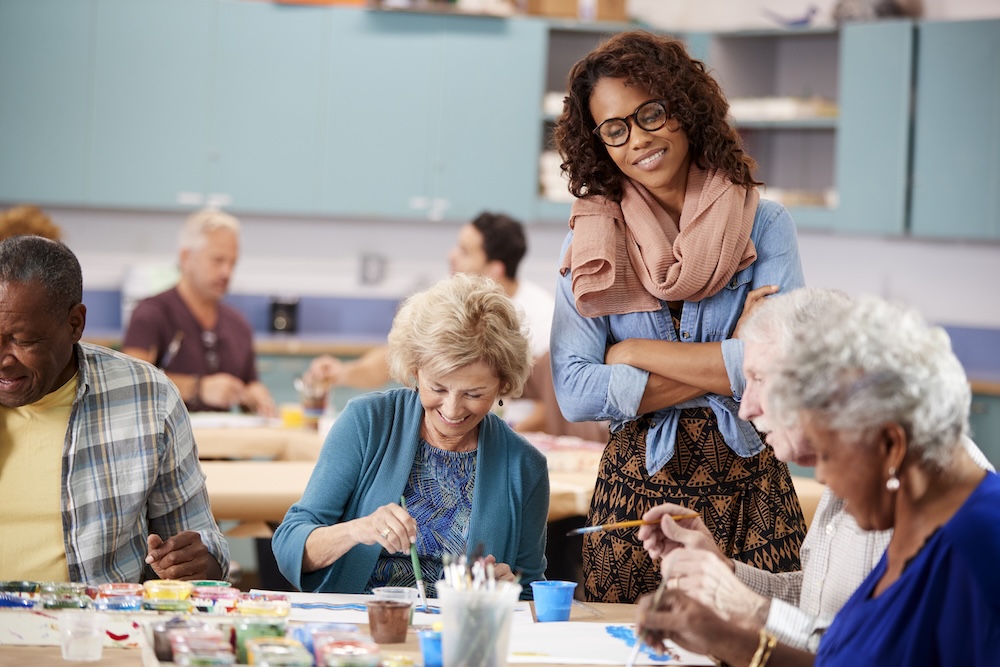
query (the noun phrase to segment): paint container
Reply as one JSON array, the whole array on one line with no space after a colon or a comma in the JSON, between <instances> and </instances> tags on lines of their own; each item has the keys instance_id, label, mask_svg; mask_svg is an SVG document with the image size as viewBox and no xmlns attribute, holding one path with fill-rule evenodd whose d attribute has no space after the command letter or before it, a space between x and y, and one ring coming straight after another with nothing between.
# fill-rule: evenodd
<instances>
[{"instance_id":1,"label":"paint container","mask_svg":"<svg viewBox=\"0 0 1000 667\"><path fill-rule=\"evenodd\" d=\"M395 644L405 642L412 607L412 603L392 600L374 600L367 603L367 608L369 620L369 631L377 644Z\"/></svg>"},{"instance_id":2,"label":"paint container","mask_svg":"<svg viewBox=\"0 0 1000 667\"><path fill-rule=\"evenodd\" d=\"M179 617L175 617L170 619L156 622L152 626L153 644L154 652L158 660L162 662L171 662L173 657L170 639L168 633L172 630L183 628L195 628L202 624Z\"/></svg>"},{"instance_id":3,"label":"paint container","mask_svg":"<svg viewBox=\"0 0 1000 667\"><path fill-rule=\"evenodd\" d=\"M416 588L400 587L378 587L371 590L376 600L391 600L406 603L410 605L409 618L408 625L412 626L416 604L419 599L419 593Z\"/></svg>"},{"instance_id":4,"label":"paint container","mask_svg":"<svg viewBox=\"0 0 1000 667\"><path fill-rule=\"evenodd\" d=\"M323 645L320 651L320 660L316 664L326 667L379 667L381 660L379 646L368 636L361 635L355 638L335 640Z\"/></svg>"},{"instance_id":5,"label":"paint container","mask_svg":"<svg viewBox=\"0 0 1000 667\"><path fill-rule=\"evenodd\" d=\"M282 637L274 638L255 638L247 641L248 664L260 667L311 667L313 663L313 657L300 642L290 638Z\"/></svg>"},{"instance_id":6,"label":"paint container","mask_svg":"<svg viewBox=\"0 0 1000 667\"><path fill-rule=\"evenodd\" d=\"M237 659L240 664L247 664L247 640L263 637L284 637L287 625L285 618L259 616L261 617L244 617L239 619L234 623L235 641Z\"/></svg>"},{"instance_id":7,"label":"paint container","mask_svg":"<svg viewBox=\"0 0 1000 667\"><path fill-rule=\"evenodd\" d=\"M210 614L225 614L235 612L242 594L238 589L228 586L208 585L210 586L194 586L190 600L195 611Z\"/></svg>"},{"instance_id":8,"label":"paint container","mask_svg":"<svg viewBox=\"0 0 1000 667\"><path fill-rule=\"evenodd\" d=\"M289 628L289 636L298 641L313 655L317 664L322 664L318 649L324 644L337 639L351 638L359 636L360 632L357 625L346 623L307 623L303 624L297 624Z\"/></svg>"},{"instance_id":9,"label":"paint container","mask_svg":"<svg viewBox=\"0 0 1000 667\"><path fill-rule=\"evenodd\" d=\"M120 582L122 583L107 583L98 585L98 596L93 603L94 608L100 611L141 611L144 591L142 584Z\"/></svg>"},{"instance_id":10,"label":"paint container","mask_svg":"<svg viewBox=\"0 0 1000 667\"><path fill-rule=\"evenodd\" d=\"M442 634L440 630L419 630L418 635L419 641L424 667L443 667L442 642Z\"/></svg>"},{"instance_id":11,"label":"paint container","mask_svg":"<svg viewBox=\"0 0 1000 667\"><path fill-rule=\"evenodd\" d=\"M7 593L28 599L37 599L42 585L38 582L32 581L0 581L0 592Z\"/></svg>"},{"instance_id":12,"label":"paint container","mask_svg":"<svg viewBox=\"0 0 1000 667\"><path fill-rule=\"evenodd\" d=\"M189 600L193 588L192 583L188 581L172 580L149 580L143 583L144 591L144 597L148 600Z\"/></svg>"},{"instance_id":13,"label":"paint container","mask_svg":"<svg viewBox=\"0 0 1000 667\"><path fill-rule=\"evenodd\" d=\"M237 612L244 615L269 616L275 616L284 617L289 615L292 606L287 595L276 593L244 593L237 601Z\"/></svg>"},{"instance_id":14,"label":"paint container","mask_svg":"<svg viewBox=\"0 0 1000 667\"><path fill-rule=\"evenodd\" d=\"M537 622L556 622L569 620L575 589L578 583L569 581L554 581L536 581L531 583L534 601L534 608Z\"/></svg>"}]
</instances>

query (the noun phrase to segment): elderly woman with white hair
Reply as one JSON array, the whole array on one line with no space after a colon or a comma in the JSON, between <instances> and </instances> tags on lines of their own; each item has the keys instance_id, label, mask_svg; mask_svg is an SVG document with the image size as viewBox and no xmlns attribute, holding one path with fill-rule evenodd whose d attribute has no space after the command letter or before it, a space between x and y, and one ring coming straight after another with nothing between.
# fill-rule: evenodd
<instances>
[{"instance_id":1,"label":"elderly woman with white hair","mask_svg":"<svg viewBox=\"0 0 1000 667\"><path fill-rule=\"evenodd\" d=\"M546 563L544 554L549 495L546 458L490 410L498 398L519 396L530 371L529 345L520 313L498 284L484 277L458 274L407 300L397 314L389 336L389 364L394 380L408 387L364 395L350 401L331 428L302 499L290 508L272 541L280 572L303 591L361 593L380 586L414 586L415 578L408 550L415 543L425 579L433 584L442 574L442 554L465 554L478 548L494 566L496 579L513 580L517 571L523 583L542 579Z\"/></svg>"},{"instance_id":2,"label":"elderly woman with white hair","mask_svg":"<svg viewBox=\"0 0 1000 667\"><path fill-rule=\"evenodd\" d=\"M827 484L863 530L894 530L885 554L837 615L822 639L814 662L818 665L995 665L1000 651L1000 581L994 564L1000 559L1000 479L975 461L965 443L971 390L944 330L927 325L917 313L867 296L817 319L812 334L792 340L768 396L771 413L784 425L795 424L816 454L817 479ZM728 621L682 592L668 591L654 610L650 598L644 599L639 623L656 641L667 637L690 649L711 653L732 664L812 664L814 655L779 644L765 628L756 633Z\"/></svg>"}]
</instances>

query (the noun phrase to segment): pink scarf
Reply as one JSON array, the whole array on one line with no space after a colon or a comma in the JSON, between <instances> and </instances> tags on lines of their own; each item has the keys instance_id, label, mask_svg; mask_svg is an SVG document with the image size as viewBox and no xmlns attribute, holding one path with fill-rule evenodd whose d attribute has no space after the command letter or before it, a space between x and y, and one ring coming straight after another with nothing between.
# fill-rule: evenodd
<instances>
[{"instance_id":1,"label":"pink scarf","mask_svg":"<svg viewBox=\"0 0 1000 667\"><path fill-rule=\"evenodd\" d=\"M736 272L750 265L757 257L750 234L759 200L758 190L735 185L719 170L706 171L691 164L679 227L643 187L628 178L624 183L624 196L620 205L599 196L579 198L574 203L569 224L575 234L560 267L561 274L572 271L572 287L579 313L587 317L659 310L661 301L699 301L716 293L725 286Z\"/></svg>"}]
</instances>

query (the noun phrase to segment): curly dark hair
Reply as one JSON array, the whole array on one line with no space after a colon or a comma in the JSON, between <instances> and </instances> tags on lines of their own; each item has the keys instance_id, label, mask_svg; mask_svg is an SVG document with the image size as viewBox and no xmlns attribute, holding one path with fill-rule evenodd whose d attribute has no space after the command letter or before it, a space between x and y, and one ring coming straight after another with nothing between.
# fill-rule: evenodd
<instances>
[{"instance_id":1,"label":"curly dark hair","mask_svg":"<svg viewBox=\"0 0 1000 667\"><path fill-rule=\"evenodd\" d=\"M555 142L563 160L562 169L569 178L569 190L575 196L602 195L620 203L623 193L623 176L601 141L592 131L597 125L589 110L590 97L597 83L603 78L621 78L634 85L648 89L653 97L665 101L671 116L677 119L688 138L692 159L700 168L724 170L732 182L749 188L762 184L752 177L757 163L744 151L741 137L727 120L729 105L719 85L707 71L703 63L690 57L682 41L642 31L630 31L613 36L573 66L568 78L569 93L555 128Z\"/></svg>"}]
</instances>

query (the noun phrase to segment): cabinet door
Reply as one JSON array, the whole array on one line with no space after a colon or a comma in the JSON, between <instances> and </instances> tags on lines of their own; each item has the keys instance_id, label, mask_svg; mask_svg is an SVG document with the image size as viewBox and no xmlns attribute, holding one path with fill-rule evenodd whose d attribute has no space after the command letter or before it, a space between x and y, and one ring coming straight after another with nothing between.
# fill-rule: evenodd
<instances>
[{"instance_id":1,"label":"cabinet door","mask_svg":"<svg viewBox=\"0 0 1000 667\"><path fill-rule=\"evenodd\" d=\"M368 217L410 217L427 215L433 190L427 162L431 132L428 125L439 109L430 103L436 96L431 86L441 57L438 35L441 20L439 16L337 9L333 13L326 133L323 140L325 165L322 189L322 210L333 214Z\"/></svg>"},{"instance_id":2,"label":"cabinet door","mask_svg":"<svg viewBox=\"0 0 1000 667\"><path fill-rule=\"evenodd\" d=\"M136 2L132 0L99 0L95 36L95 65L92 120L93 154L90 175L90 199L93 204L115 206L172 207L185 198L181 193L202 193L206 187L206 152L213 60L212 47L217 5L201 0L173 0L169 2Z\"/></svg>"},{"instance_id":3,"label":"cabinet door","mask_svg":"<svg viewBox=\"0 0 1000 667\"><path fill-rule=\"evenodd\" d=\"M435 140L431 148L430 163L437 216L465 221L485 209L507 213L523 221L533 218L538 181L537 164L542 128L538 120L544 86L546 24L532 19L505 20L492 18L448 17L444 22L443 57L439 63L442 82L436 113Z\"/></svg>"},{"instance_id":4,"label":"cabinet door","mask_svg":"<svg viewBox=\"0 0 1000 667\"><path fill-rule=\"evenodd\" d=\"M975 394L972 399L970 415L970 434L972 438L994 466L1000 469L1000 396L991 396L983 394Z\"/></svg>"},{"instance_id":5,"label":"cabinet door","mask_svg":"<svg viewBox=\"0 0 1000 667\"><path fill-rule=\"evenodd\" d=\"M0 166L0 199L16 202L68 204L85 202L86 193L86 168L89 152L88 111L90 44L94 8L92 2L65 3L40 0L6 0L0 4Z\"/></svg>"},{"instance_id":6,"label":"cabinet door","mask_svg":"<svg viewBox=\"0 0 1000 667\"><path fill-rule=\"evenodd\" d=\"M1000 60L1000 19L968 22L920 23L915 113L911 228L914 235L976 239L1000 239Z\"/></svg>"},{"instance_id":7,"label":"cabinet door","mask_svg":"<svg viewBox=\"0 0 1000 667\"><path fill-rule=\"evenodd\" d=\"M314 212L319 209L322 148L318 139L322 134L324 87L327 74L330 11L323 8L288 7L266 3L226 2L219 4L217 59L208 154L209 197L238 210L285 212Z\"/></svg>"},{"instance_id":8,"label":"cabinet door","mask_svg":"<svg viewBox=\"0 0 1000 667\"><path fill-rule=\"evenodd\" d=\"M911 92L914 28L910 21L848 24L842 29L840 67L840 119L837 137L837 183L839 195L838 230L869 233L900 234L904 231L908 171Z\"/></svg>"}]
</instances>

